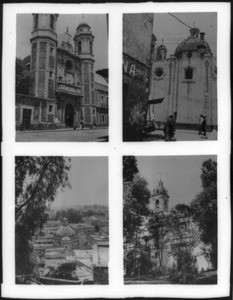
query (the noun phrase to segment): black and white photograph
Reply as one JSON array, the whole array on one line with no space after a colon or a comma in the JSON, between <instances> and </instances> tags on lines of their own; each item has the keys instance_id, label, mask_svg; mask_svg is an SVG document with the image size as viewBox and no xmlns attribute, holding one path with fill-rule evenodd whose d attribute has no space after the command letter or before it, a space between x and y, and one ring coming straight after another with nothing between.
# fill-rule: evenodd
<instances>
[{"instance_id":1,"label":"black and white photograph","mask_svg":"<svg viewBox=\"0 0 233 300\"><path fill-rule=\"evenodd\" d=\"M16 46L16 81L15 85L16 95L16 141L23 142L57 142L61 141L74 142L108 142L108 14L98 14L43 14L33 13L31 14L17 14Z\"/></svg>"},{"instance_id":2,"label":"black and white photograph","mask_svg":"<svg viewBox=\"0 0 233 300\"><path fill-rule=\"evenodd\" d=\"M177 13L147 13L123 14L123 141L189 141L216 140L218 128L217 115L217 12Z\"/></svg>"},{"instance_id":3,"label":"black and white photograph","mask_svg":"<svg viewBox=\"0 0 233 300\"><path fill-rule=\"evenodd\" d=\"M52 3L25 2L21 3L7 3L3 3L2 10L2 259L1 294L3 298L42 299L173 299L209 299L225 297L230 300L231 279L231 157L231 4L226 2L186 2L90 3L86 2Z\"/></svg>"},{"instance_id":4,"label":"black and white photograph","mask_svg":"<svg viewBox=\"0 0 233 300\"><path fill-rule=\"evenodd\" d=\"M218 243L217 230L218 224L217 219L217 156L204 156L123 156L123 220L124 242L124 284L217 284L217 271Z\"/></svg>"},{"instance_id":5,"label":"black and white photograph","mask_svg":"<svg viewBox=\"0 0 233 300\"><path fill-rule=\"evenodd\" d=\"M41 285L72 285L95 284L108 284L109 238L108 197L108 157L80 157L16 156L15 161L15 230L16 284ZM97 176L100 171L101 177Z\"/></svg>"}]
</instances>

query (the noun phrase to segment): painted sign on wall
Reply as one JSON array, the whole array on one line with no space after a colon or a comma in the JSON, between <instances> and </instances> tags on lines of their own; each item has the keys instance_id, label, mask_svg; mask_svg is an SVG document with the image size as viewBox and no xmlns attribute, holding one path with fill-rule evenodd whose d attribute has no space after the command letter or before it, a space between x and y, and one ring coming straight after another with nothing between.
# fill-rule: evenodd
<instances>
[{"instance_id":1,"label":"painted sign on wall","mask_svg":"<svg viewBox=\"0 0 233 300\"><path fill-rule=\"evenodd\" d=\"M143 81L148 82L149 80L149 70L144 64L140 63L132 58L126 55L123 55L123 72L131 77L136 77L142 80Z\"/></svg>"}]
</instances>

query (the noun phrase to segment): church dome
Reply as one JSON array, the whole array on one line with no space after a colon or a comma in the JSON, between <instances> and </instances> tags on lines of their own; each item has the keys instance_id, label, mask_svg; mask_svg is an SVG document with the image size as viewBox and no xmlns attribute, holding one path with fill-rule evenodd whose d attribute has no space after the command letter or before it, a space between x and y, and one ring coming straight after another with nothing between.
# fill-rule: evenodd
<instances>
[{"instance_id":1,"label":"church dome","mask_svg":"<svg viewBox=\"0 0 233 300\"><path fill-rule=\"evenodd\" d=\"M82 22L78 25L77 29L81 27L86 27L90 28L90 27L86 22Z\"/></svg>"},{"instance_id":2,"label":"church dome","mask_svg":"<svg viewBox=\"0 0 233 300\"><path fill-rule=\"evenodd\" d=\"M60 240L65 243L66 243L70 242L70 238L67 236L64 237Z\"/></svg>"},{"instance_id":3,"label":"church dome","mask_svg":"<svg viewBox=\"0 0 233 300\"><path fill-rule=\"evenodd\" d=\"M78 26L76 29L76 33L75 34L74 39L77 37L79 37L84 35L85 36L87 35L93 37L92 33L91 28L85 21L82 21Z\"/></svg>"},{"instance_id":4,"label":"church dome","mask_svg":"<svg viewBox=\"0 0 233 300\"><path fill-rule=\"evenodd\" d=\"M200 34L200 30L197 28L191 28L190 31L190 36L178 45L175 51L175 55L176 57L180 57L181 53L186 52L198 51L201 50L201 53L207 54L207 53L211 54L211 51L209 45L204 39L204 34L202 31Z\"/></svg>"},{"instance_id":5,"label":"church dome","mask_svg":"<svg viewBox=\"0 0 233 300\"><path fill-rule=\"evenodd\" d=\"M153 193L157 195L164 195L168 196L168 193L166 189L163 184L162 180L160 178L160 180L156 188L156 189L153 190Z\"/></svg>"},{"instance_id":6,"label":"church dome","mask_svg":"<svg viewBox=\"0 0 233 300\"><path fill-rule=\"evenodd\" d=\"M68 223L68 219L66 218L64 218L62 222L62 226L57 230L56 235L56 236L63 237L69 237L75 235L75 231L72 228Z\"/></svg>"}]
</instances>

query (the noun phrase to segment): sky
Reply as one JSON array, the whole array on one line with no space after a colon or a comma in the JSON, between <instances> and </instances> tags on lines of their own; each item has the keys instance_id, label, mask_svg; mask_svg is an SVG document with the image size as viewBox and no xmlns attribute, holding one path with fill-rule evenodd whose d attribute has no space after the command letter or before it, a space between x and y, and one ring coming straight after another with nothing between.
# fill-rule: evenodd
<instances>
[{"instance_id":1,"label":"sky","mask_svg":"<svg viewBox=\"0 0 233 300\"><path fill-rule=\"evenodd\" d=\"M163 182L164 186L167 190L170 197L169 200L169 209L170 209L180 203L189 204L202 189L200 176L201 174L201 168L203 161L211 158L216 161L216 156L207 156L152 156L144 156L136 157L140 176L146 179L148 183L148 187L151 192L157 186L160 179L160 177Z\"/></svg>"},{"instance_id":2,"label":"sky","mask_svg":"<svg viewBox=\"0 0 233 300\"><path fill-rule=\"evenodd\" d=\"M79 23L84 22L88 23L91 28L94 38L93 49L95 61L95 71L101 69L108 68L108 52L107 29L107 23L105 14L73 14L65 15L60 14L57 20L57 24L56 31L58 35L66 32L66 28L68 27L69 33L74 36L77 27ZM18 14L17 17L16 40L16 57L24 59L28 55L30 55L31 48L30 44L30 40L32 28L32 14ZM106 84L106 81L99 76L100 75L95 74L96 78L98 82Z\"/></svg>"},{"instance_id":3,"label":"sky","mask_svg":"<svg viewBox=\"0 0 233 300\"><path fill-rule=\"evenodd\" d=\"M168 48L167 57L174 54L176 48L179 43L186 39L190 36L190 28L180 22L168 13L155 13L154 16L153 32L157 39L157 45L161 45L163 40L163 44ZM205 13L201 12L197 13L170 13L186 24L191 27L195 27L199 28L200 32L205 32L205 39L208 43L212 51L214 56L216 57L217 45L217 13L211 12Z\"/></svg>"},{"instance_id":4,"label":"sky","mask_svg":"<svg viewBox=\"0 0 233 300\"><path fill-rule=\"evenodd\" d=\"M70 190L67 186L64 191L59 191L55 200L52 204L52 208L58 209L66 206L70 207L78 205L92 205L96 204L101 205L108 205L108 157L71 157L71 168L69 171L69 179L71 186Z\"/></svg>"}]
</instances>

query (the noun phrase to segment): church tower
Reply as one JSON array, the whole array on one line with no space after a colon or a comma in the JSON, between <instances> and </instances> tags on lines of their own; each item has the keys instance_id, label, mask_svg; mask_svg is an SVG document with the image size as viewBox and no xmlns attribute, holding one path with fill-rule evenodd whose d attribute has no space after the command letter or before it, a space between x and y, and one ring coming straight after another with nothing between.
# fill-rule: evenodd
<instances>
[{"instance_id":1,"label":"church tower","mask_svg":"<svg viewBox=\"0 0 233 300\"><path fill-rule=\"evenodd\" d=\"M168 212L169 201L169 197L168 193L163 184L162 180L160 178L160 180L156 188L155 190L154 188L150 201L150 210L155 213L166 212Z\"/></svg>"},{"instance_id":2,"label":"church tower","mask_svg":"<svg viewBox=\"0 0 233 300\"><path fill-rule=\"evenodd\" d=\"M55 96L55 90L56 54L57 38L56 29L56 25L58 14L33 14L33 27L30 40L31 44L31 73L34 77L34 96L47 99L54 100Z\"/></svg>"},{"instance_id":3,"label":"church tower","mask_svg":"<svg viewBox=\"0 0 233 300\"><path fill-rule=\"evenodd\" d=\"M83 96L84 94L82 105L82 117L85 123L89 124L93 124L93 117L95 114L95 108L93 107L94 103L94 66L93 43L94 37L90 27L87 23L83 22L79 24L76 30L75 37L74 35L75 51L76 55L81 59L82 76Z\"/></svg>"}]
</instances>

